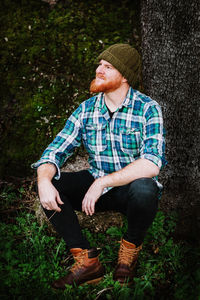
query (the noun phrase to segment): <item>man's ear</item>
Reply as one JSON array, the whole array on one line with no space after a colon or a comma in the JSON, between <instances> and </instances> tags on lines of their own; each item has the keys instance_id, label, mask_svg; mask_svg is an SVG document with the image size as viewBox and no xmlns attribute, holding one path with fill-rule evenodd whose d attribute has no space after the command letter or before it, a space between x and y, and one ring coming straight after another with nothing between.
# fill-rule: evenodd
<instances>
[{"instance_id":1,"label":"man's ear","mask_svg":"<svg viewBox=\"0 0 200 300\"><path fill-rule=\"evenodd\" d=\"M122 80L123 83L127 83L128 82L126 78L124 76Z\"/></svg>"}]
</instances>

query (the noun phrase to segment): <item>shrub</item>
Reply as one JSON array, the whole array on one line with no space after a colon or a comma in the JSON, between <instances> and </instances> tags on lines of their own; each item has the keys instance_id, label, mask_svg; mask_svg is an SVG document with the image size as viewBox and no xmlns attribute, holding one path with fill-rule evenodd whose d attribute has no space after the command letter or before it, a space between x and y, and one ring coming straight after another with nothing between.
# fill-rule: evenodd
<instances>
[{"instance_id":1,"label":"shrub","mask_svg":"<svg viewBox=\"0 0 200 300\"><path fill-rule=\"evenodd\" d=\"M29 212L24 204L27 203L24 198L30 190L26 186L14 191L12 187L6 188L0 191L0 197L2 200L1 213L4 218L0 225L1 242L0 245L0 258L1 262L0 273L0 295L1 299L81 299L185 299L198 299L200 290L199 281L199 256L200 254L198 245L190 245L183 241L174 241L172 237L176 224L177 216L171 213L165 214L159 211L152 225L149 229L143 244L143 249L140 253L133 285L129 287L121 287L118 283L113 281L113 271L116 265L117 257L119 246L117 242L121 237L127 226L125 221L123 228L111 227L104 233L94 233L84 229L83 232L87 237L91 244L101 249L100 259L104 265L106 270L104 278L97 286L85 285L74 288L67 286L65 291L56 291L51 288L50 283L56 278L65 274L72 262L71 258L63 240L58 238L51 233L50 234L46 225L40 226L37 222L35 215ZM13 207L15 207L15 213L13 216Z\"/></svg>"},{"instance_id":2,"label":"shrub","mask_svg":"<svg viewBox=\"0 0 200 300\"><path fill-rule=\"evenodd\" d=\"M39 157L41 153L56 134L64 126L65 120L79 104L90 96L88 90L89 84L94 75L95 67L95 59L105 46L118 42L133 42L133 18L136 14L134 4L130 1L123 1L111 2L104 0L99 2L89 1L60 1L53 8L43 1L26 0L20 1L4 0L0 5L0 15L2 28L1 35L1 56L0 60L1 70L1 114L0 127L2 154L0 158L1 176L9 174L12 168L12 175L30 175L30 164Z\"/></svg>"}]
</instances>

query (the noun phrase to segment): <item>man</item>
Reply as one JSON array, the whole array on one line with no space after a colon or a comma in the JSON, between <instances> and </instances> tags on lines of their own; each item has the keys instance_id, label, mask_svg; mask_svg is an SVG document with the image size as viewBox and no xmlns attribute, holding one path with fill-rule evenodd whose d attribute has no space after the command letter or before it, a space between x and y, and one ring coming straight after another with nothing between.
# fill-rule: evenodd
<instances>
[{"instance_id":1,"label":"man","mask_svg":"<svg viewBox=\"0 0 200 300\"><path fill-rule=\"evenodd\" d=\"M91 82L90 91L98 94L82 103L68 119L64 128L44 152L41 159L32 166L37 169L39 197L47 217L51 217L51 221L58 233L63 237L75 260L75 263L68 274L52 283L54 288L65 289L66 284L75 285L98 282L103 277L104 271L103 267L99 260L97 249L93 248L82 234L77 217L74 210L81 210L91 216L97 211L114 210L122 213L128 217L128 229L121 242L118 257L118 262L113 276L114 280L123 284L127 282L131 283L133 279L133 272L144 237L156 214L158 203L158 197L161 186L157 180L160 168L165 164L164 153L163 121L160 106L153 100L133 88L138 80L140 65L140 58L138 52L128 44L114 44L100 54L98 58L99 64L96 70L96 78ZM90 169L72 173L60 172L60 167L73 152L74 148L79 146L82 141L89 155ZM52 216L52 211L57 212Z\"/></svg>"}]
</instances>

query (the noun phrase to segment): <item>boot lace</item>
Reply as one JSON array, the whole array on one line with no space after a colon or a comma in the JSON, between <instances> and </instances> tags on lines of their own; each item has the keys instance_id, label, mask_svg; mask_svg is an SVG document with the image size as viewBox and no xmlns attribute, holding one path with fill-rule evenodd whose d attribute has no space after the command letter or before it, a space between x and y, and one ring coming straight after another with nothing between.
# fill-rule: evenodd
<instances>
[{"instance_id":1,"label":"boot lace","mask_svg":"<svg viewBox=\"0 0 200 300\"><path fill-rule=\"evenodd\" d=\"M142 249L142 246L140 246L136 248L128 248L122 243L121 243L118 256L118 264L125 264L129 266L135 261L136 261L140 250Z\"/></svg>"},{"instance_id":2,"label":"boot lace","mask_svg":"<svg viewBox=\"0 0 200 300\"><path fill-rule=\"evenodd\" d=\"M80 253L75 256L74 257L75 262L73 266L71 267L71 271L74 272L78 269L82 267L84 264L84 262L87 250L82 250Z\"/></svg>"}]
</instances>

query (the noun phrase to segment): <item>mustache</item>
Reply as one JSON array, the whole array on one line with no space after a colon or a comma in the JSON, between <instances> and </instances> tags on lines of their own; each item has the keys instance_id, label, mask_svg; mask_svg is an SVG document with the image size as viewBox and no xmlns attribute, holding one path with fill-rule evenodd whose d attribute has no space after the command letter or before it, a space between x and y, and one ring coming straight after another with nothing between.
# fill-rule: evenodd
<instances>
[{"instance_id":1,"label":"mustache","mask_svg":"<svg viewBox=\"0 0 200 300\"><path fill-rule=\"evenodd\" d=\"M96 78L103 79L105 80L105 76L103 75L98 74L97 73Z\"/></svg>"}]
</instances>

